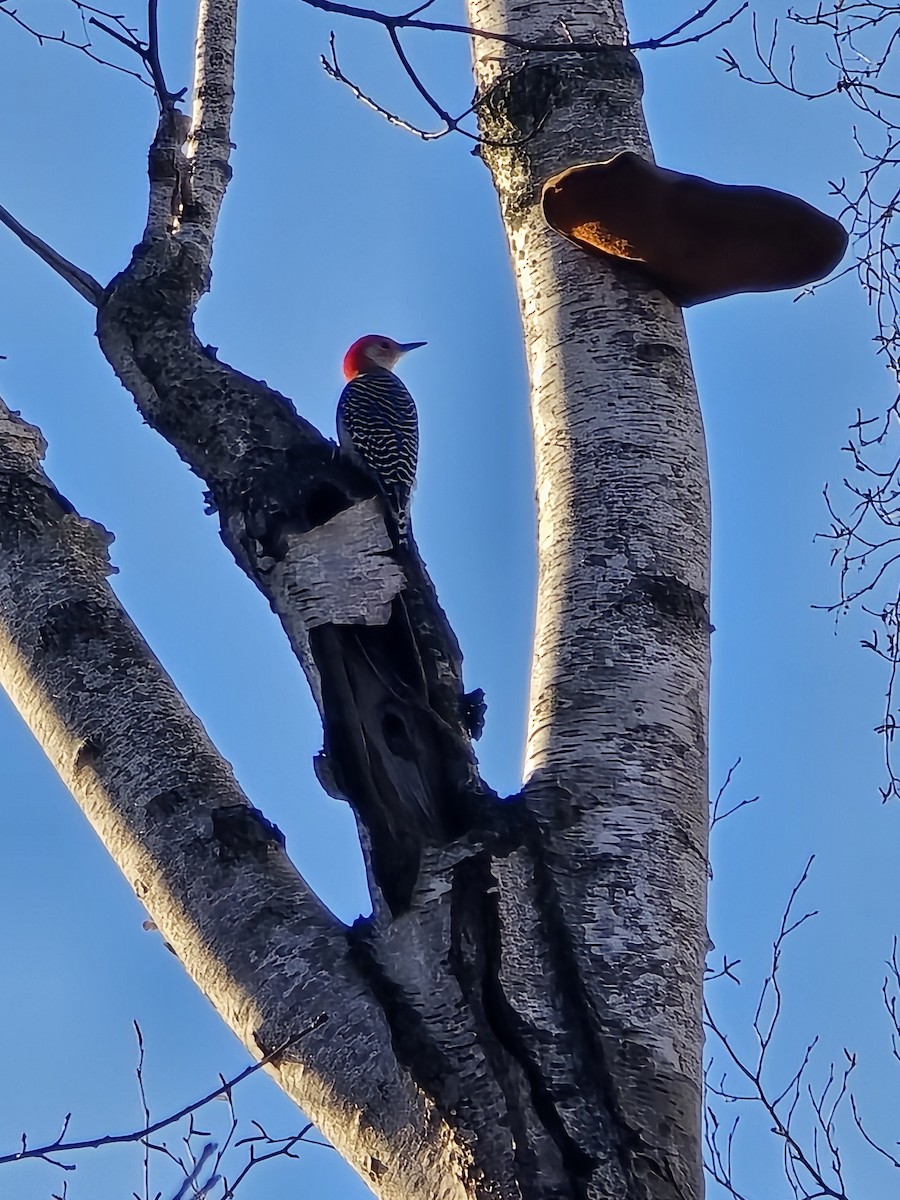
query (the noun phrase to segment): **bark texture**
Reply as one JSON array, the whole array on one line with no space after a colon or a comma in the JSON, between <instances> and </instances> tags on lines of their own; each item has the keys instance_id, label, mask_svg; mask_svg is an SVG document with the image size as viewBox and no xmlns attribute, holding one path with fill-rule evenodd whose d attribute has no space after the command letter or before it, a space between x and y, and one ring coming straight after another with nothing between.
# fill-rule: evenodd
<instances>
[{"instance_id":1,"label":"bark texture","mask_svg":"<svg viewBox=\"0 0 900 1200\"><path fill-rule=\"evenodd\" d=\"M497 184L519 281L532 375L540 518L540 590L525 793L502 802L480 780L472 745L481 697L463 693L460 651L415 548L392 541L372 480L353 467L280 394L226 365L194 335L193 308L208 285L213 234L227 179L236 0L203 0L196 105L187 155L180 116L166 112L150 152L150 218L130 264L96 297L100 346L149 423L206 483L225 545L277 614L319 704L325 737L317 773L328 791L349 801L359 820L373 888L374 916L346 930L325 913L283 855L277 832L248 802L107 589L106 534L77 517L39 471L35 435L0 409L0 584L4 682L159 927L223 1017L250 1046L280 1046L325 1010L332 1020L282 1055L277 1077L384 1200L691 1200L699 1199L700 986L704 947L708 505L702 433L679 312L643 282L588 259L542 225L540 183L571 162L629 148L648 154L637 65L626 50L619 6L609 4L584 27L557 3L517 8L473 0L472 24L535 38L564 18L569 30L611 43L595 55L551 59L477 47L487 160Z\"/></svg>"},{"instance_id":2,"label":"bark texture","mask_svg":"<svg viewBox=\"0 0 900 1200\"><path fill-rule=\"evenodd\" d=\"M471 24L538 41L564 28L576 42L595 38L607 47L596 55L559 58L476 44L475 71L483 105L484 157L496 184L516 272L531 374L539 518L539 589L526 765L528 807L542 822L541 883L556 912L600 1105L609 1115L587 1138L583 1096L572 1104L571 1135L588 1153L608 1155L596 1196L699 1196L702 1189L699 1144L702 1046L700 995L705 949L709 504L704 439L681 313L636 273L592 259L547 228L538 203L543 182L566 167L629 150L653 157L641 110L641 77L618 2L575 16L566 4L519 5L499 0L470 0ZM547 996L530 984L540 973L515 959L503 975L522 1015L547 1007ZM522 873L501 871L503 904L510 895L507 930L520 926Z\"/></svg>"},{"instance_id":3,"label":"bark texture","mask_svg":"<svg viewBox=\"0 0 900 1200\"><path fill-rule=\"evenodd\" d=\"M42 472L43 438L0 403L0 681L161 931L205 995L253 1054L266 1053L297 1037L317 1014L327 1014L327 1024L291 1046L268 1069L368 1179L385 1178L388 1196L427 1196L436 1176L449 1181L434 1197L464 1196L445 1164L459 1156L455 1135L397 1060L384 1014L353 958L344 927L324 909L284 854L281 835L243 795L232 773L120 606L108 583L111 534L78 515Z\"/></svg>"}]
</instances>

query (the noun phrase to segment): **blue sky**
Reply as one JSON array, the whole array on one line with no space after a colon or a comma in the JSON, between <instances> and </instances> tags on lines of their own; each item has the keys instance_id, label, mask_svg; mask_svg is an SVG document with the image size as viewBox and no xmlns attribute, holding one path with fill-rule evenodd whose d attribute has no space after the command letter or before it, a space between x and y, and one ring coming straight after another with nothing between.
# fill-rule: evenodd
<instances>
[{"instance_id":1,"label":"blue sky","mask_svg":"<svg viewBox=\"0 0 900 1200\"><path fill-rule=\"evenodd\" d=\"M245 8L240 36L233 181L220 225L212 293L200 305L199 332L227 361L290 394L303 414L331 434L343 350L368 330L430 343L403 366L420 407L423 449L414 513L418 539L466 655L467 681L486 690L489 722L479 751L486 776L501 791L517 787L522 752L534 592L534 509L526 378L514 287L489 175L461 138L425 145L368 113L318 68L331 23L292 0ZM691 310L687 319L709 441L714 501L713 786L740 755L733 796L762 796L715 833L711 932L719 953L741 958L742 988L720 982L712 998L741 1043L785 899L811 853L817 854L805 899L821 914L797 933L785 966L786 1009L775 1072L789 1075L806 1040L821 1033L820 1075L845 1046L859 1051L861 1109L887 1140L900 1138L888 1099L898 1090L879 996L884 962L900 923L894 882L900 844L898 808L880 804L882 671L857 645L870 626L851 616L839 624L810 606L833 599L838 581L815 534L827 525L820 489L849 469L840 451L857 406L877 412L896 392L874 355L872 314L851 279L795 303L793 294L739 297ZM346 809L321 794L309 765L321 738L306 686L265 603L232 565L200 503L201 485L140 419L97 349L89 307L0 230L0 395L47 434L49 473L80 510L114 531L115 589L254 800L286 833L289 852L329 905L349 920L366 906L352 824ZM133 1019L144 1029L153 1113L180 1106L247 1060L156 935L141 930L144 914L10 705L0 696L4 834L0 851L0 1149L54 1134L67 1111L79 1136L138 1124ZM102 281L123 267L144 223L146 149L155 121L150 93L62 47L38 45L0 16L0 158L5 164L0 203ZM714 60L719 47L747 45L738 28L689 49L643 56L647 114L660 163L725 181L779 186L834 212L827 180L856 170L848 116L840 101L812 104L740 83ZM331 1150L309 1147L299 1164L276 1164L247 1181L242 1200L297 1194L354 1200L369 1194ZM338 25L342 64L361 84L413 117L426 117L373 30ZM447 107L465 107L471 92L465 41L420 36L409 45ZM71 1200L117 1200L141 1185L134 1152L102 1152L68 1180ZM779 1148L757 1122L738 1150L746 1191L766 1200L788 1195L778 1173ZM239 1109L283 1133L300 1126L298 1113L259 1075L239 1093ZM190 6L162 5L167 69L172 87L190 81ZM0 1167L0 1194L47 1200L58 1178L47 1166ZM856 1197L890 1196L890 1175L847 1139ZM633 14L637 37L671 24L671 3L649 3Z\"/></svg>"}]
</instances>

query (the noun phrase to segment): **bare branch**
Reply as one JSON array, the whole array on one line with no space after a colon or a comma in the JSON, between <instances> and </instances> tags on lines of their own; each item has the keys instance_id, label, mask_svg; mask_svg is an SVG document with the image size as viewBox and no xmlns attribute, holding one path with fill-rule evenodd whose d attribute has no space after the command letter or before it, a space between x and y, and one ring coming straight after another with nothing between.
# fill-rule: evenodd
<instances>
[{"instance_id":1,"label":"bare branch","mask_svg":"<svg viewBox=\"0 0 900 1200\"><path fill-rule=\"evenodd\" d=\"M393 125L426 141L434 141L456 132L476 143L496 147L511 147L525 144L532 139L541 127L544 118L538 118L532 129L521 138L504 140L487 138L465 128L462 123L468 117L478 112L508 80L503 74L466 109L455 118L447 112L425 86L404 51L396 31L390 29L389 34L402 66L413 85L429 106L443 120L443 127L435 130L422 129L388 109L362 90L360 86L345 74L338 61L335 34L331 33L329 39L329 59L321 55L320 63L329 77L347 87L359 101Z\"/></svg>"},{"instance_id":2,"label":"bare branch","mask_svg":"<svg viewBox=\"0 0 900 1200\"><path fill-rule=\"evenodd\" d=\"M771 968L761 988L752 1026L756 1049L749 1057L739 1053L735 1040L717 1024L708 1001L704 1005L707 1028L713 1033L730 1066L719 1076L715 1074L715 1059L710 1057L705 1070L707 1101L704 1161L709 1173L735 1200L748 1200L736 1184L733 1151L740 1115L725 1125L716 1104L760 1107L782 1145L782 1167L794 1200L851 1200L844 1172L842 1135L854 1131L891 1166L900 1167L897 1158L868 1133L861 1119L850 1085L857 1065L856 1055L845 1049L842 1064L830 1063L824 1082L816 1085L811 1075L818 1039L810 1040L789 1078L779 1086L771 1081L778 1059L772 1049L783 1012L781 974L789 937L816 913L808 911L798 916L797 903L813 862L811 858L790 894L772 950ZM900 980L896 940L884 987L885 1006L896 1030L898 1026L894 982ZM707 979L733 978L727 958L722 969L709 975ZM730 1071L737 1075L738 1084L731 1082Z\"/></svg>"},{"instance_id":3,"label":"bare branch","mask_svg":"<svg viewBox=\"0 0 900 1200\"><path fill-rule=\"evenodd\" d=\"M749 1L742 3L728 15L716 23L693 34L681 37L689 29L702 22L718 4L720 0L710 0L702 8L661 37L648 39L642 42L628 43L631 50L652 50L677 47L696 43L709 37L732 23L749 8Z\"/></svg>"},{"instance_id":4,"label":"bare branch","mask_svg":"<svg viewBox=\"0 0 900 1200\"><path fill-rule=\"evenodd\" d=\"M96 16L90 17L89 24L101 30L139 57L152 79L155 93L162 112L172 111L176 103L182 99L186 93L186 89L181 89L175 93L170 92L166 83L159 56L158 25L158 0L148 0L148 35L146 43L141 42L132 30L123 27L122 31L112 27Z\"/></svg>"},{"instance_id":5,"label":"bare branch","mask_svg":"<svg viewBox=\"0 0 900 1200\"><path fill-rule=\"evenodd\" d=\"M329 77L347 87L360 102L385 119L389 123L426 141L436 140L447 135L452 130L449 125L435 131L422 129L389 110L363 91L357 84L344 74L337 56L335 36L332 31L329 40L329 58L321 55L320 63Z\"/></svg>"},{"instance_id":6,"label":"bare branch","mask_svg":"<svg viewBox=\"0 0 900 1200\"><path fill-rule=\"evenodd\" d=\"M179 236L183 240L196 242L207 265L211 256L216 225L231 172L229 164L231 149L230 132L234 95L234 73L238 0L201 0L198 18L193 94L194 98L191 132L187 153L191 166L191 212L183 216Z\"/></svg>"},{"instance_id":7,"label":"bare branch","mask_svg":"<svg viewBox=\"0 0 900 1200\"><path fill-rule=\"evenodd\" d=\"M143 1080L144 1052L143 1036L139 1024L135 1020L134 1027L138 1045L139 1056L136 1071L136 1076L141 1106L144 1117L144 1125L147 1129L152 1124ZM141 1138L143 1145L143 1170L144 1200L150 1200L149 1157L149 1147L145 1138Z\"/></svg>"},{"instance_id":8,"label":"bare branch","mask_svg":"<svg viewBox=\"0 0 900 1200\"><path fill-rule=\"evenodd\" d=\"M0 222L8 228L29 248L94 307L98 307L103 295L104 289L92 276L66 259L45 242L23 226L4 208L0 205Z\"/></svg>"},{"instance_id":9,"label":"bare branch","mask_svg":"<svg viewBox=\"0 0 900 1200\"><path fill-rule=\"evenodd\" d=\"M145 52L142 56L154 80L154 85L159 102L163 110L171 110L177 101L183 98L186 93L186 89L182 89L176 93L169 92L160 61L159 48L158 25L158 0L148 0L148 39Z\"/></svg>"},{"instance_id":10,"label":"bare branch","mask_svg":"<svg viewBox=\"0 0 900 1200\"><path fill-rule=\"evenodd\" d=\"M778 88L807 101L838 97L851 106L852 136L862 164L858 178L832 180L831 191L843 207L839 216L848 229L856 261L831 277L822 287L854 270L876 316L876 349L900 384L900 237L897 233L900 193L896 170L900 162L900 94L894 77L900 37L900 5L869 0L823 0L805 14L789 8L785 22L763 29L755 15L752 26L754 60L747 66L734 51L725 49L721 59L727 69L753 84ZM876 730L882 737L887 782L881 789L882 799L900 798L900 770L894 766L894 736L898 718L895 689L900 651L900 470L898 402L894 397L881 417L864 419L859 410L846 449L853 472L844 481L843 503L826 489L825 502L832 527L818 536L830 545L831 561L839 570L839 596L833 603L820 605L838 618L855 606L876 620L876 629L861 645L884 660L888 674L883 719ZM788 28L820 32L828 39L826 54L804 59L802 47L784 36Z\"/></svg>"},{"instance_id":11,"label":"bare branch","mask_svg":"<svg viewBox=\"0 0 900 1200\"><path fill-rule=\"evenodd\" d=\"M306 5L322 11L378 24L393 32L402 29L416 29L450 33L491 41L529 52L588 55L602 53L610 48L607 44L597 40L584 42L531 40L504 33L495 32L468 25L422 19L417 15L429 7L431 2L422 4L403 14L390 14L374 8L366 8L342 3L338 0L300 0ZM629 43L623 48L634 51L662 49L697 42L731 23L749 7L749 0L743 3L720 22L712 27L683 38L679 37L687 28L701 21L721 0L711 0L692 16L665 34L655 38Z\"/></svg>"},{"instance_id":12,"label":"bare branch","mask_svg":"<svg viewBox=\"0 0 900 1200\"><path fill-rule=\"evenodd\" d=\"M328 1020L327 1014L322 1013L297 1034L253 1063L229 1080L223 1081L202 1096L163 1118L147 1122L141 1128L120 1134L108 1134L88 1139L66 1142L64 1136L69 1120L68 1116L61 1132L53 1142L34 1147L28 1146L24 1134L21 1147L17 1151L0 1154L0 1166L30 1159L50 1160L50 1155L67 1154L90 1149L99 1149L112 1145L131 1144L144 1141L160 1131L179 1122L224 1095L229 1095L245 1080L269 1064L276 1062L308 1035L323 1026ZM141 1074L143 1063L143 1044L141 1039L138 1075L142 1107L148 1119L149 1115Z\"/></svg>"},{"instance_id":13,"label":"bare branch","mask_svg":"<svg viewBox=\"0 0 900 1200\"><path fill-rule=\"evenodd\" d=\"M133 78L143 85L153 87L152 83L138 72L133 71L98 53L91 40L86 13L94 14L111 25L100 25L100 20L93 22L131 49L135 34L121 17L75 0L70 0L78 13L83 35L83 41L76 41L64 30L57 34L52 34L40 29L23 19L17 7L11 7L7 0L0 0L0 15L7 16L25 32L35 38L39 44L54 43L68 47L82 53L92 61ZM113 26L117 27L117 31L113 32Z\"/></svg>"},{"instance_id":14,"label":"bare branch","mask_svg":"<svg viewBox=\"0 0 900 1200\"><path fill-rule=\"evenodd\" d=\"M183 1183L171 1200L183 1200L190 1188L195 1196L204 1197L217 1178L214 1171L204 1184L200 1185L196 1183L207 1160L216 1151L216 1143L208 1142L203 1148L201 1153L189 1174L187 1174Z\"/></svg>"},{"instance_id":15,"label":"bare branch","mask_svg":"<svg viewBox=\"0 0 900 1200\"><path fill-rule=\"evenodd\" d=\"M729 808L723 810L723 801L726 793L732 782L734 774L742 760L739 756L728 770L726 777L717 794L710 810L709 829L711 833L718 824L743 808L758 802L759 795L741 800Z\"/></svg>"}]
</instances>

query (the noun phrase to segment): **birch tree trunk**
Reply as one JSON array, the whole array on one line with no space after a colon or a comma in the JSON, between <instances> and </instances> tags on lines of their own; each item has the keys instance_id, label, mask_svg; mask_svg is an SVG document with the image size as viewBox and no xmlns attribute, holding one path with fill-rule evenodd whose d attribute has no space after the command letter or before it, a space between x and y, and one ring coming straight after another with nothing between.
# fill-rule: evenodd
<instances>
[{"instance_id":1,"label":"birch tree trunk","mask_svg":"<svg viewBox=\"0 0 900 1200\"><path fill-rule=\"evenodd\" d=\"M463 693L459 650L415 547L393 543L370 481L345 462L285 398L221 362L195 338L192 313L207 284L216 222L227 184L237 0L203 0L199 20L197 104L186 155L181 122L165 110L150 155L149 220L129 266L104 289L0 211L0 218L97 308L100 346L147 420L206 482L228 551L272 606L311 685L324 722L319 778L355 809L367 855L375 915L347 930L325 911L287 860L276 831L245 797L106 585L105 534L78 517L41 471L39 435L0 407L0 678L185 968L253 1053L285 1047L268 1068L384 1200L700 1200L700 992L705 944L708 498L702 433L680 313L648 284L589 259L544 227L538 205L541 182L564 166L628 149L650 154L640 108L640 78L618 5L575 19L556 2L518 8L472 0L472 25L535 39L557 25L607 44L597 55L555 57L475 47L487 162L496 182L519 284L532 378L540 521L540 579L525 788L503 802L481 781L471 744L473 700ZM327 1025L299 1038L324 1011Z\"/></svg>"},{"instance_id":2,"label":"birch tree trunk","mask_svg":"<svg viewBox=\"0 0 900 1200\"><path fill-rule=\"evenodd\" d=\"M611 0L577 13L558 0L519 6L507 0L469 0L470 25L538 42L565 35L606 44L606 53L562 59L476 41L475 77L486 104L481 110L485 160L494 177L516 274L530 371L539 513L539 581L527 748L527 797L549 824L544 849L575 969L583 981L592 1031L624 1146L632 1142L656 1179L647 1194L701 1195L701 985L706 948L709 503L706 449L681 311L635 275L585 255L546 228L538 205L542 182L574 163L604 160L622 149L653 159L641 106L642 76L628 42L622 1Z\"/></svg>"},{"instance_id":3,"label":"birch tree trunk","mask_svg":"<svg viewBox=\"0 0 900 1200\"><path fill-rule=\"evenodd\" d=\"M577 10L559 0L530 5L504 0L469 0L470 25L535 43L558 40L562 30L577 43L595 39L609 49L592 56L530 54L481 38L474 56L486 162L497 189L518 286L531 381L539 528L539 584L526 761L526 797L544 825L542 853L574 972L584 989L585 1020L618 1134L623 1168L618 1186L597 1195L700 1195L701 1029L700 994L706 948L709 498L704 436L681 311L636 275L587 256L548 229L538 206L542 182L566 167L630 150L653 159L641 106L642 76L636 57L626 49L627 31L621 0ZM540 995L521 1005L526 987L514 987L518 1006L542 1008ZM506 874L512 893L521 887L521 875Z\"/></svg>"}]
</instances>

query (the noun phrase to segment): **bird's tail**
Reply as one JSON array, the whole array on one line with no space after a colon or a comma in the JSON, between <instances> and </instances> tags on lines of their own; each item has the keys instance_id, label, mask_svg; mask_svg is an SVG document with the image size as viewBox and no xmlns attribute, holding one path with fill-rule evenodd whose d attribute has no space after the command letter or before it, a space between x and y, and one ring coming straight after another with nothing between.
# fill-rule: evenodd
<instances>
[{"instance_id":1,"label":"bird's tail","mask_svg":"<svg viewBox=\"0 0 900 1200\"><path fill-rule=\"evenodd\" d=\"M387 504L396 532L399 545L405 546L409 543L410 531L409 502L410 497L407 488L393 487L388 490L386 496Z\"/></svg>"}]
</instances>

